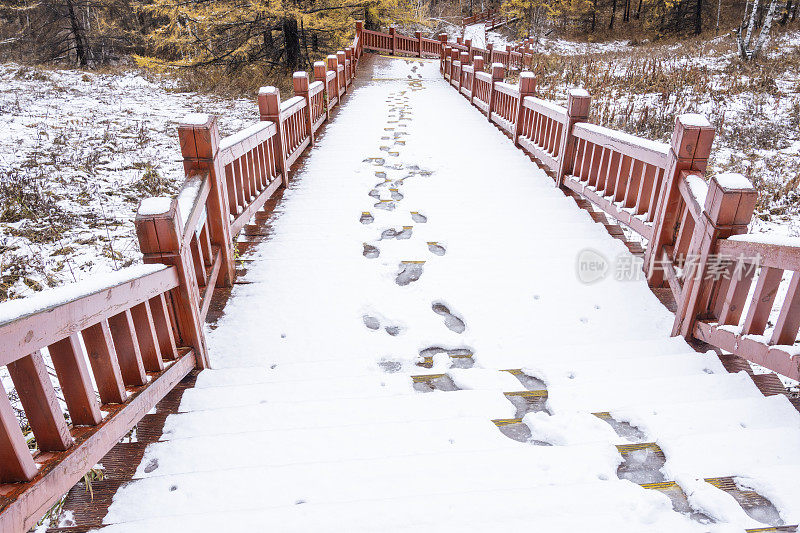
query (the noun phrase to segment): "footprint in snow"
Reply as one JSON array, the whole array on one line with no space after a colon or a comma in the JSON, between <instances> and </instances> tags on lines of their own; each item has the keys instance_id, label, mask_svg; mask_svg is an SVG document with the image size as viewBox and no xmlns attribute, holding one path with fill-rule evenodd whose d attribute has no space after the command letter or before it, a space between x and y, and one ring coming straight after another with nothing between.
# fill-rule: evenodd
<instances>
[{"instance_id":1,"label":"footprint in snow","mask_svg":"<svg viewBox=\"0 0 800 533\"><path fill-rule=\"evenodd\" d=\"M444 256L446 252L445 247L440 244L436 242L427 242L428 248L434 255L440 256Z\"/></svg>"},{"instance_id":2,"label":"footprint in snow","mask_svg":"<svg viewBox=\"0 0 800 533\"><path fill-rule=\"evenodd\" d=\"M369 212L362 212L362 213L359 220L361 224L370 224L374 222L374 218L372 214Z\"/></svg>"},{"instance_id":3,"label":"footprint in snow","mask_svg":"<svg viewBox=\"0 0 800 533\"><path fill-rule=\"evenodd\" d=\"M405 196L401 193L395 188L391 189L389 189L391 194L391 198L396 201L401 201L404 197Z\"/></svg>"},{"instance_id":4,"label":"footprint in snow","mask_svg":"<svg viewBox=\"0 0 800 533\"><path fill-rule=\"evenodd\" d=\"M413 282L419 280L422 274L423 270L424 261L403 261L400 265L400 270L396 277L396 283L400 286L406 286Z\"/></svg>"},{"instance_id":5,"label":"footprint in snow","mask_svg":"<svg viewBox=\"0 0 800 533\"><path fill-rule=\"evenodd\" d=\"M411 214L412 220L417 223L426 223L428 218L424 215L418 212L412 211Z\"/></svg>"},{"instance_id":6,"label":"footprint in snow","mask_svg":"<svg viewBox=\"0 0 800 533\"><path fill-rule=\"evenodd\" d=\"M460 334L464 332L466 327L464 321L451 313L448 307L443 304L435 301L432 305L432 310L436 313L444 317L445 326L452 331Z\"/></svg>"},{"instance_id":7,"label":"footprint in snow","mask_svg":"<svg viewBox=\"0 0 800 533\"><path fill-rule=\"evenodd\" d=\"M373 189L367 194L371 197L378 199L380 198L380 191L377 189Z\"/></svg>"},{"instance_id":8,"label":"footprint in snow","mask_svg":"<svg viewBox=\"0 0 800 533\"><path fill-rule=\"evenodd\" d=\"M380 328L380 324L379 320L375 317L368 315L363 315L362 319L366 327L371 330L377 330Z\"/></svg>"},{"instance_id":9,"label":"footprint in snow","mask_svg":"<svg viewBox=\"0 0 800 533\"><path fill-rule=\"evenodd\" d=\"M373 331L378 331L381 327L380 320L376 317L369 315L363 315L362 318L365 326L369 329ZM388 325L384 327L385 332L391 336L395 336L399 335L402 331L402 327L395 325Z\"/></svg>"},{"instance_id":10,"label":"footprint in snow","mask_svg":"<svg viewBox=\"0 0 800 533\"><path fill-rule=\"evenodd\" d=\"M377 258L380 254L380 250L376 247L367 243L363 243L363 255L368 258Z\"/></svg>"},{"instance_id":11,"label":"footprint in snow","mask_svg":"<svg viewBox=\"0 0 800 533\"><path fill-rule=\"evenodd\" d=\"M381 200L373 206L377 209L380 209L388 211L392 211L396 208L394 201L390 200Z\"/></svg>"}]
</instances>

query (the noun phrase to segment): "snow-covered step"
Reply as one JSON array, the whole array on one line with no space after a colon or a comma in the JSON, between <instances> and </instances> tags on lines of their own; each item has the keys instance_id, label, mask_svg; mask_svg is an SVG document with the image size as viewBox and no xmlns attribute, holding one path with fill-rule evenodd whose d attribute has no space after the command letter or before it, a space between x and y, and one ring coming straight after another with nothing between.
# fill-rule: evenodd
<instances>
[{"instance_id":1,"label":"snow-covered step","mask_svg":"<svg viewBox=\"0 0 800 533\"><path fill-rule=\"evenodd\" d=\"M548 358L538 357L522 369L527 373L541 379L551 386L556 383L563 386L569 386L580 381L606 379L610 384L626 380L645 379L655 376L661 377L690 375L703 373L712 374L723 374L727 373L715 353L700 354L696 352L669 355L618 359L619 358L588 359L582 355L573 360L569 352Z\"/></svg>"},{"instance_id":2,"label":"snow-covered step","mask_svg":"<svg viewBox=\"0 0 800 533\"><path fill-rule=\"evenodd\" d=\"M664 533L725 531L693 522L687 517L673 511L669 499L662 495L625 481L598 481L593 483L530 489L510 486L497 490L460 491L436 494L424 493L398 498L388 498L386 494L376 493L363 500L328 503L318 501L290 488L279 502L272 498L271 491L253 490L260 498L252 497L221 512L218 505L204 508L203 501L198 501L193 513L185 513L187 494L163 492L167 497L158 516L110 512L103 533L123 533L143 531L170 531L181 530L198 531L247 530L254 524L280 524L281 531L296 532L337 529L340 524L348 531L366 532L380 530L403 532L419 531L474 532L494 531L498 529L525 530L533 526L548 531L581 531L591 524L618 531ZM158 498L162 491L136 495L149 499ZM177 499L182 505L170 513L170 505Z\"/></svg>"},{"instance_id":3,"label":"snow-covered step","mask_svg":"<svg viewBox=\"0 0 800 533\"><path fill-rule=\"evenodd\" d=\"M512 416L515 410L501 392L475 390L449 393L371 398L368 402L358 398L341 399L334 401L325 398L300 402L279 401L267 403L226 408L212 405L206 408L190 412L183 412L167 417L164 428L164 439L247 431L251 427L288 429L292 428L329 427L341 425L360 426L389 421L408 422L427 420L445 420L449 418L470 417L482 418L487 421L500 416Z\"/></svg>"}]
</instances>

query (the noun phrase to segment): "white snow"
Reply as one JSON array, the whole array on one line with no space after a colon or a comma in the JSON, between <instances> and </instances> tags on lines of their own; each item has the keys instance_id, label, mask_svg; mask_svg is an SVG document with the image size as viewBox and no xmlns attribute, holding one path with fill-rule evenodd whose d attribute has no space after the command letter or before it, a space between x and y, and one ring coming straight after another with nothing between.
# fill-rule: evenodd
<instances>
[{"instance_id":1,"label":"white snow","mask_svg":"<svg viewBox=\"0 0 800 533\"><path fill-rule=\"evenodd\" d=\"M150 195L174 196L185 178L177 127L188 112L215 115L222 136L239 130L259 118L254 96L234 99L190 92L173 79L142 72L101 74L79 70L58 70L7 63L0 65L0 141L0 179L26 178L20 185L52 201L60 213L37 211L38 219L28 217L16 222L0 222L0 267L10 298L28 297L39 290L81 280L141 261L133 220L141 199ZM18 265L24 275L15 282L12 275Z\"/></svg>"},{"instance_id":2,"label":"white snow","mask_svg":"<svg viewBox=\"0 0 800 533\"><path fill-rule=\"evenodd\" d=\"M0 325L8 323L25 316L37 313L89 295L97 293L112 287L126 283L136 278L168 268L168 265L146 264L141 264L106 273L99 273L83 281L65 285L39 293L27 298L7 301L0 303Z\"/></svg>"},{"instance_id":3,"label":"white snow","mask_svg":"<svg viewBox=\"0 0 800 533\"><path fill-rule=\"evenodd\" d=\"M666 156L669 152L670 146L665 143L631 135L625 132L608 128L591 123L581 122L576 125L578 128L602 134L612 139L629 145L642 147L659 154Z\"/></svg>"},{"instance_id":4,"label":"white snow","mask_svg":"<svg viewBox=\"0 0 800 533\"><path fill-rule=\"evenodd\" d=\"M796 237L788 237L783 235L766 233L767 234L741 234L728 237L729 240L775 245L791 247L796 248L800 248L800 238Z\"/></svg>"},{"instance_id":5,"label":"white snow","mask_svg":"<svg viewBox=\"0 0 800 533\"><path fill-rule=\"evenodd\" d=\"M711 127L710 123L705 115L697 113L684 113L679 116L679 119L684 125L694 127Z\"/></svg>"},{"instance_id":6,"label":"white snow","mask_svg":"<svg viewBox=\"0 0 800 533\"><path fill-rule=\"evenodd\" d=\"M682 339L669 337L673 318L643 282L621 282L609 277L587 286L575 276L577 256L587 247L608 260L631 257L626 248L553 186L553 181L439 77L437 61L388 59L365 57L361 77L288 189L271 223L271 239L254 249L244 283L235 286L222 318L207 335L212 368L199 374L196 388L186 390L178 413L167 418L162 441L148 446L133 482L120 487L104 521L108 532L249 530L256 527L290 531L495 531L513 528L558 531L737 532L753 523L716 490L696 481L716 474L749 479L771 495L786 520L800 516L800 488L779 467L796 468L800 417L785 397L764 398L746 374L727 374L714 354L696 354ZM685 487L695 508L727 522L703 525L673 510L667 496L616 477L622 458L614 445L629 442L591 413L604 412L633 423L663 448L668 459L663 471ZM542 379L548 388L547 413L528 413L523 420L543 446L509 439L490 421L515 417L516 409L503 394L525 388L507 369L519 368ZM419 366L421 349L471 350L473 368L447 368L449 355L436 354L432 370ZM446 373L461 390L423 393L414 390L411 375ZM424 261L419 279L401 287L395 282L403 261ZM383 232L411 226L410 239L382 238ZM427 242L447 243L445 256L432 254ZM378 258L363 256L364 242L381 250ZM363 225L358 217L370 211L375 222ZM441 125L455 123L459 125L443 136ZM412 220L413 212L425 214L427 222ZM461 320L463 333L450 328Z\"/></svg>"},{"instance_id":7,"label":"white snow","mask_svg":"<svg viewBox=\"0 0 800 533\"><path fill-rule=\"evenodd\" d=\"M138 214L144 216L164 214L168 212L172 203L172 198L166 197L150 197L142 200L137 211Z\"/></svg>"},{"instance_id":8,"label":"white snow","mask_svg":"<svg viewBox=\"0 0 800 533\"><path fill-rule=\"evenodd\" d=\"M203 113L190 113L181 118L181 124L197 126L201 126L207 124L210 118L209 114Z\"/></svg>"},{"instance_id":9,"label":"white snow","mask_svg":"<svg viewBox=\"0 0 800 533\"><path fill-rule=\"evenodd\" d=\"M743 175L739 173L720 173L715 176L718 183L725 189L753 189L753 185L751 181Z\"/></svg>"},{"instance_id":10,"label":"white snow","mask_svg":"<svg viewBox=\"0 0 800 533\"><path fill-rule=\"evenodd\" d=\"M704 208L708 190L708 184L699 174L689 174L686 178L690 190L702 210Z\"/></svg>"}]
</instances>

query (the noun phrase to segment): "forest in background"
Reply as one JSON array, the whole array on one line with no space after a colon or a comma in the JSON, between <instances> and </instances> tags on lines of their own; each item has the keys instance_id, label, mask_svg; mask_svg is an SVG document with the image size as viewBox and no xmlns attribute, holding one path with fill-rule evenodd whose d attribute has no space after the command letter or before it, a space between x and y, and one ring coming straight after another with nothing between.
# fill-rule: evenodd
<instances>
[{"instance_id":1,"label":"forest in background","mask_svg":"<svg viewBox=\"0 0 800 533\"><path fill-rule=\"evenodd\" d=\"M312 62L343 46L352 36L354 19L363 19L368 29L385 28L390 24L437 33L446 24L458 25L462 17L490 7L520 19L512 30L515 37L556 35L591 41L623 39L636 43L710 33L715 34L737 31L748 36L757 28L788 24L796 20L799 0L511 0L495 1L473 0L447 1L441 0L0 0L0 52L4 59L25 63L40 62L84 68L131 64L161 71L170 69L191 82L194 89L250 91L254 84L248 80L269 80L280 86L295 70L310 69ZM755 32L752 42L759 41Z\"/></svg>"}]
</instances>

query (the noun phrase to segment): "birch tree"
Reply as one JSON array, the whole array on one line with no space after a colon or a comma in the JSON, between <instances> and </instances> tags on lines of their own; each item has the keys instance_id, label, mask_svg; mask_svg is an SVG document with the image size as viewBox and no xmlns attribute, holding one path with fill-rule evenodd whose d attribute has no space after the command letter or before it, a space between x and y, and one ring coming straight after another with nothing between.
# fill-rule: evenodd
<instances>
[{"instance_id":1,"label":"birch tree","mask_svg":"<svg viewBox=\"0 0 800 533\"><path fill-rule=\"evenodd\" d=\"M756 29L758 8L760 7L760 0L753 0L752 5L748 4L745 10L745 18L743 21L738 33L738 47L740 57L745 60L751 60L759 56L764 46L768 40L772 24L777 14L778 0L771 0L757 36L754 33Z\"/></svg>"}]
</instances>

